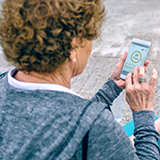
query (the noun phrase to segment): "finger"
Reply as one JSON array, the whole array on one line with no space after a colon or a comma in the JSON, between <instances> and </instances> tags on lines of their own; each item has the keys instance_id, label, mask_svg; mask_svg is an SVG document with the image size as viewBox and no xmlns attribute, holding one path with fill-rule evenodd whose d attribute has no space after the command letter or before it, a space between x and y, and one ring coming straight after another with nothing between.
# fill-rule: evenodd
<instances>
[{"instance_id":1,"label":"finger","mask_svg":"<svg viewBox=\"0 0 160 160\"><path fill-rule=\"evenodd\" d=\"M132 73L128 73L126 77L126 81L125 79L126 83L126 89L130 87L132 84Z\"/></svg>"},{"instance_id":2,"label":"finger","mask_svg":"<svg viewBox=\"0 0 160 160\"><path fill-rule=\"evenodd\" d=\"M150 61L148 60L146 60L144 64L145 67L147 67Z\"/></svg>"},{"instance_id":3,"label":"finger","mask_svg":"<svg viewBox=\"0 0 160 160\"><path fill-rule=\"evenodd\" d=\"M147 71L147 68L144 66L143 66L146 74Z\"/></svg>"},{"instance_id":4,"label":"finger","mask_svg":"<svg viewBox=\"0 0 160 160\"><path fill-rule=\"evenodd\" d=\"M145 76L146 68L144 66L140 66L139 69L139 78L145 78Z\"/></svg>"},{"instance_id":5,"label":"finger","mask_svg":"<svg viewBox=\"0 0 160 160\"><path fill-rule=\"evenodd\" d=\"M154 87L157 79L158 74L155 68L152 70L152 76L150 80L149 85Z\"/></svg>"},{"instance_id":6,"label":"finger","mask_svg":"<svg viewBox=\"0 0 160 160\"><path fill-rule=\"evenodd\" d=\"M144 66L140 66L144 68L144 69L145 74L147 72L147 68Z\"/></svg>"},{"instance_id":7,"label":"finger","mask_svg":"<svg viewBox=\"0 0 160 160\"><path fill-rule=\"evenodd\" d=\"M139 85L139 79L138 70L139 70L138 66L136 66L133 71L133 82L135 85Z\"/></svg>"},{"instance_id":8,"label":"finger","mask_svg":"<svg viewBox=\"0 0 160 160\"><path fill-rule=\"evenodd\" d=\"M137 80L140 80L140 78L145 78L146 68L145 66L140 66L139 69L139 79ZM147 82L145 81L141 81L140 83L140 81L138 82L142 85L143 83L143 85Z\"/></svg>"},{"instance_id":9,"label":"finger","mask_svg":"<svg viewBox=\"0 0 160 160\"><path fill-rule=\"evenodd\" d=\"M122 57L121 58L118 64L119 67L123 67L125 61L127 57L128 52L126 51Z\"/></svg>"},{"instance_id":10,"label":"finger","mask_svg":"<svg viewBox=\"0 0 160 160\"><path fill-rule=\"evenodd\" d=\"M125 61L127 57L128 52L126 51L122 57L120 61L120 62L124 64Z\"/></svg>"}]
</instances>

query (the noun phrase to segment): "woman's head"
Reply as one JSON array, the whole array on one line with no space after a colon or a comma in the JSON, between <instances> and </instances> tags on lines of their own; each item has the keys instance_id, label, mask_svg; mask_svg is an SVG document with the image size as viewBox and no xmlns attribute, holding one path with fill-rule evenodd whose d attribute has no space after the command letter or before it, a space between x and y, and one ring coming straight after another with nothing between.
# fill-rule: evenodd
<instances>
[{"instance_id":1,"label":"woman's head","mask_svg":"<svg viewBox=\"0 0 160 160\"><path fill-rule=\"evenodd\" d=\"M10 0L6 0L3 5L3 20L1 20L0 29L1 43L3 47L7 60L13 62L16 67L20 70L25 71L31 71L31 70L42 73L46 72L49 73L54 71L60 66L69 58L71 50L75 47L81 47L82 39L92 40L98 37L101 24L102 20L104 16L104 9L101 5L101 0L16 0L12 1ZM78 38L81 42L74 46L70 44L74 37Z\"/></svg>"}]
</instances>

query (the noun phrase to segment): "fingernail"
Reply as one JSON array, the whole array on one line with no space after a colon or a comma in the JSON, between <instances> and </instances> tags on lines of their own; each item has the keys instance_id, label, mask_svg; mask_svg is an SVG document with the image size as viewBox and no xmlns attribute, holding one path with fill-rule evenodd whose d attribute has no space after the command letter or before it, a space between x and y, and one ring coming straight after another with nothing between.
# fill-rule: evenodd
<instances>
[{"instance_id":1,"label":"fingernail","mask_svg":"<svg viewBox=\"0 0 160 160\"><path fill-rule=\"evenodd\" d=\"M156 69L154 67L153 72L156 72Z\"/></svg>"},{"instance_id":2,"label":"fingernail","mask_svg":"<svg viewBox=\"0 0 160 160\"><path fill-rule=\"evenodd\" d=\"M136 66L135 69L138 69L138 66Z\"/></svg>"}]
</instances>

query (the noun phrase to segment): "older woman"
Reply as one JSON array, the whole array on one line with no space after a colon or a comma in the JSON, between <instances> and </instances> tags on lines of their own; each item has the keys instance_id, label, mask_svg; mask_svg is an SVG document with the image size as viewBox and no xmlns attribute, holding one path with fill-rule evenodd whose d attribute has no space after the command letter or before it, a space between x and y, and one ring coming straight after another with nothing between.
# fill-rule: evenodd
<instances>
[{"instance_id":1,"label":"older woman","mask_svg":"<svg viewBox=\"0 0 160 160\"><path fill-rule=\"evenodd\" d=\"M149 159L159 159L159 152L157 142L159 135L154 126L154 115L153 108L155 82L157 78L157 73L154 69L152 75L149 85L145 82L139 83L137 79L145 77L145 67L135 68L133 74L128 74L126 82L118 78L127 55L127 51L123 56L110 77L104 85L95 95L91 100L85 99L70 89L70 82L72 77L82 73L86 65L92 49L92 40L98 37L101 24L104 14L104 9L101 5L101 0L6 0L3 5L3 19L0 26L1 43L7 60L13 63L17 67L1 75L0 86L0 151L0 159L7 160L24 160L57 159L61 160L69 159L73 160L80 159L110 159L114 160L122 159L126 160ZM115 121L112 113L110 107L113 101L120 93L126 87L127 94L126 98L131 108L135 125L135 129L134 133L135 139L135 150L122 127Z\"/></svg>"}]
</instances>

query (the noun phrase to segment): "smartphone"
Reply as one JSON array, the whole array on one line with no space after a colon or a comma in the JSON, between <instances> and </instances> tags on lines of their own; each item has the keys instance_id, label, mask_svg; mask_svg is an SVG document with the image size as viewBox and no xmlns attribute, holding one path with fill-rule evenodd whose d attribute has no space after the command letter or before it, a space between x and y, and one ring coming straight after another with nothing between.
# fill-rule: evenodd
<instances>
[{"instance_id":1,"label":"smartphone","mask_svg":"<svg viewBox=\"0 0 160 160\"><path fill-rule=\"evenodd\" d=\"M144 65L145 61L147 58L149 51L151 47L151 42L142 40L135 38L133 38L129 49L128 54L123 67L122 70L121 75L120 73L120 78L125 80L128 73L132 72L132 74L135 67L136 66L140 66Z\"/></svg>"}]
</instances>

